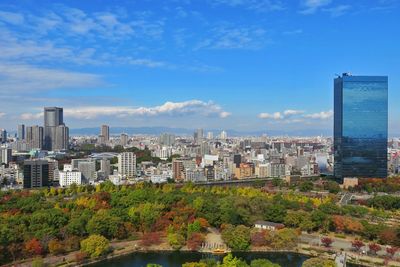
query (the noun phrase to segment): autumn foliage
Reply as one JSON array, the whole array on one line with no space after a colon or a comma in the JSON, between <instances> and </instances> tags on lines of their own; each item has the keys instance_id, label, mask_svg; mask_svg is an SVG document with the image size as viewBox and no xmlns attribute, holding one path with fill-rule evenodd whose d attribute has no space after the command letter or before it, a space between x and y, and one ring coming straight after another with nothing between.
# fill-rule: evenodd
<instances>
[{"instance_id":1,"label":"autumn foliage","mask_svg":"<svg viewBox=\"0 0 400 267\"><path fill-rule=\"evenodd\" d=\"M355 220L349 217L337 215L333 215L335 216L332 216L332 221L336 230L336 231L340 232L349 233L358 233L362 232L364 228L362 224L357 220Z\"/></svg>"},{"instance_id":2,"label":"autumn foliage","mask_svg":"<svg viewBox=\"0 0 400 267\"><path fill-rule=\"evenodd\" d=\"M200 233L193 233L187 241L187 246L190 250L194 251L198 250L201 246L201 245L204 241L204 235Z\"/></svg>"},{"instance_id":3,"label":"autumn foliage","mask_svg":"<svg viewBox=\"0 0 400 267\"><path fill-rule=\"evenodd\" d=\"M358 251L363 247L366 245L360 240L354 240L352 243L352 247L357 251Z\"/></svg>"},{"instance_id":4,"label":"autumn foliage","mask_svg":"<svg viewBox=\"0 0 400 267\"><path fill-rule=\"evenodd\" d=\"M43 249L41 244L38 239L34 238L25 243L25 250L29 255L33 256L37 255L41 255L43 253Z\"/></svg>"},{"instance_id":5,"label":"autumn foliage","mask_svg":"<svg viewBox=\"0 0 400 267\"><path fill-rule=\"evenodd\" d=\"M321 242L324 246L328 248L332 246L331 245L333 242L334 241L330 238L328 237L323 237L321 240Z\"/></svg>"},{"instance_id":6,"label":"autumn foliage","mask_svg":"<svg viewBox=\"0 0 400 267\"><path fill-rule=\"evenodd\" d=\"M151 232L149 233L144 233L140 242L140 245L145 247L149 247L153 245L157 245L161 243L161 234L158 232Z\"/></svg>"}]
</instances>

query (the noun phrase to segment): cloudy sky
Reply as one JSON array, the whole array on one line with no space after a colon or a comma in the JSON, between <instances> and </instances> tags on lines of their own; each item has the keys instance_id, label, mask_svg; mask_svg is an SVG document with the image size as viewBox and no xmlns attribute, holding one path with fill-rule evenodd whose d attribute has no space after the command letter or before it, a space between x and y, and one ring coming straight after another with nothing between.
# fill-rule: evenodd
<instances>
[{"instance_id":1,"label":"cloudy sky","mask_svg":"<svg viewBox=\"0 0 400 267\"><path fill-rule=\"evenodd\" d=\"M72 128L96 127L103 123L113 126L159 126L193 128L197 127L242 130L311 130L332 128L333 79L336 73L349 72L366 75L388 75L390 83L390 133L400 133L400 39L400 4L398 0L356 0L352 1L328 0L168 0L92 1L1 0L0 5L0 128L15 130L17 123L42 124L42 110L44 106L64 106L66 123Z\"/></svg>"}]
</instances>

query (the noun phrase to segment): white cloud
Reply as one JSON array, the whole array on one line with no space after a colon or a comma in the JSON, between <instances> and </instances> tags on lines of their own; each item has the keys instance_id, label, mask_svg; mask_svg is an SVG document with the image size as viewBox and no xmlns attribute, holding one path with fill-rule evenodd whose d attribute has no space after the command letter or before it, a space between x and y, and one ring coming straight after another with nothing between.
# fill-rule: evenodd
<instances>
[{"instance_id":1,"label":"white cloud","mask_svg":"<svg viewBox=\"0 0 400 267\"><path fill-rule=\"evenodd\" d=\"M6 114L7 113L1 112L0 113L0 118L4 117Z\"/></svg>"},{"instance_id":2,"label":"white cloud","mask_svg":"<svg viewBox=\"0 0 400 267\"><path fill-rule=\"evenodd\" d=\"M262 119L266 119L281 120L286 119L293 116L299 115L304 113L305 112L301 110L297 110L289 109L282 112L266 113L262 113L257 116Z\"/></svg>"},{"instance_id":3,"label":"white cloud","mask_svg":"<svg viewBox=\"0 0 400 267\"><path fill-rule=\"evenodd\" d=\"M284 116L280 113L282 112L276 112L274 113L262 113L258 115L259 118L264 119L269 119L280 120L284 118Z\"/></svg>"},{"instance_id":4,"label":"white cloud","mask_svg":"<svg viewBox=\"0 0 400 267\"><path fill-rule=\"evenodd\" d=\"M268 41L266 36L266 32L263 28L257 27L241 27L222 25L212 29L207 38L201 41L195 46L195 50L200 49L259 49L263 47Z\"/></svg>"},{"instance_id":5,"label":"white cloud","mask_svg":"<svg viewBox=\"0 0 400 267\"><path fill-rule=\"evenodd\" d=\"M261 12L272 11L276 11L283 10L284 6L281 1L275 0L211 0L213 4L218 5L226 5L232 7L243 7L247 9L256 11Z\"/></svg>"},{"instance_id":6,"label":"white cloud","mask_svg":"<svg viewBox=\"0 0 400 267\"><path fill-rule=\"evenodd\" d=\"M0 21L1 21L15 25L19 25L24 23L24 16L21 14L12 12L0 11Z\"/></svg>"},{"instance_id":7,"label":"white cloud","mask_svg":"<svg viewBox=\"0 0 400 267\"><path fill-rule=\"evenodd\" d=\"M323 11L327 12L331 14L331 17L338 17L343 15L351 9L351 6L349 5L340 5L335 7L323 9Z\"/></svg>"},{"instance_id":8,"label":"white cloud","mask_svg":"<svg viewBox=\"0 0 400 267\"><path fill-rule=\"evenodd\" d=\"M8 95L17 92L27 92L31 93L35 91L43 91L64 88L70 89L71 88L89 88L102 85L105 85L100 76L94 74L74 72L54 69L42 68L26 65L8 64L0 63L0 78L2 82L0 84L0 92Z\"/></svg>"},{"instance_id":9,"label":"white cloud","mask_svg":"<svg viewBox=\"0 0 400 267\"><path fill-rule=\"evenodd\" d=\"M333 114L333 110L327 111L323 111L316 113L309 114L305 114L305 112L301 110L297 110L289 109L282 112L266 113L262 113L257 116L262 119L266 119L278 121L285 123L297 123L306 121L303 119L307 119L326 120L332 118Z\"/></svg>"},{"instance_id":10,"label":"white cloud","mask_svg":"<svg viewBox=\"0 0 400 267\"><path fill-rule=\"evenodd\" d=\"M303 7L304 7L300 12L301 14L310 15L308 14L313 14L319 10L319 9L328 5L333 1L329 0L304 0L303 3Z\"/></svg>"},{"instance_id":11,"label":"white cloud","mask_svg":"<svg viewBox=\"0 0 400 267\"><path fill-rule=\"evenodd\" d=\"M42 112L40 113L24 113L20 115L20 119L25 120L35 120L39 119L43 117L43 113Z\"/></svg>"},{"instance_id":12,"label":"white cloud","mask_svg":"<svg viewBox=\"0 0 400 267\"><path fill-rule=\"evenodd\" d=\"M332 118L334 113L332 112L334 111L331 110L327 111L322 111L318 113L316 113L304 115L305 118L315 119L319 119L323 120L330 119Z\"/></svg>"},{"instance_id":13,"label":"white cloud","mask_svg":"<svg viewBox=\"0 0 400 267\"><path fill-rule=\"evenodd\" d=\"M288 117L289 116L302 114L305 112L301 110L285 110L283 113L285 117Z\"/></svg>"},{"instance_id":14,"label":"white cloud","mask_svg":"<svg viewBox=\"0 0 400 267\"><path fill-rule=\"evenodd\" d=\"M167 102L159 106L150 107L108 106L92 106L84 107L64 108L64 115L67 117L79 119L92 119L103 116L113 116L121 118L132 116L160 116L164 115L173 116L194 115L209 116L217 116L221 118L226 118L232 114L225 111L218 105L210 101L206 102L198 100L188 100L190 101L178 102ZM21 119L28 120L38 119L43 116L42 112L38 113L25 113L20 116Z\"/></svg>"}]
</instances>

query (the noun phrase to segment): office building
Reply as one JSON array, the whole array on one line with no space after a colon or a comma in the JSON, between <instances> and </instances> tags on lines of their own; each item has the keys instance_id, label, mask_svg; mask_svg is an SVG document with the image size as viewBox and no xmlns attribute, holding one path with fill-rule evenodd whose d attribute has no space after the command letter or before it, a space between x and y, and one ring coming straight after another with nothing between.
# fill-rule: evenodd
<instances>
[{"instance_id":1,"label":"office building","mask_svg":"<svg viewBox=\"0 0 400 267\"><path fill-rule=\"evenodd\" d=\"M194 134L194 139L195 143L199 144L203 141L204 135L204 133L203 129L197 129Z\"/></svg>"},{"instance_id":2,"label":"office building","mask_svg":"<svg viewBox=\"0 0 400 267\"><path fill-rule=\"evenodd\" d=\"M4 129L0 129L0 142L2 143L6 143L7 141L7 131Z\"/></svg>"},{"instance_id":3,"label":"office building","mask_svg":"<svg viewBox=\"0 0 400 267\"><path fill-rule=\"evenodd\" d=\"M82 180L86 183L92 182L96 180L97 179L96 170L96 162L97 161L93 160L88 159L90 160L79 161L77 170L82 173Z\"/></svg>"},{"instance_id":4,"label":"office building","mask_svg":"<svg viewBox=\"0 0 400 267\"><path fill-rule=\"evenodd\" d=\"M43 147L44 134L44 130L43 127L39 126L35 125L37 126L32 126L26 127L26 141L28 149L42 149Z\"/></svg>"},{"instance_id":5,"label":"office building","mask_svg":"<svg viewBox=\"0 0 400 267\"><path fill-rule=\"evenodd\" d=\"M49 165L47 161L45 160L39 160L35 159L37 160L25 160L24 163L24 170L23 175L24 173L23 186L25 188L36 188L49 186Z\"/></svg>"},{"instance_id":6,"label":"office building","mask_svg":"<svg viewBox=\"0 0 400 267\"><path fill-rule=\"evenodd\" d=\"M344 74L334 80L334 176L340 181L347 177L368 178L386 178L388 173L387 166L388 113L388 77L382 76L353 76L349 74Z\"/></svg>"},{"instance_id":7,"label":"office building","mask_svg":"<svg viewBox=\"0 0 400 267\"><path fill-rule=\"evenodd\" d=\"M69 129L65 125L63 119L63 109L58 107L45 107L44 110L44 149L51 151L52 150L59 150L68 149L69 135Z\"/></svg>"},{"instance_id":8,"label":"office building","mask_svg":"<svg viewBox=\"0 0 400 267\"><path fill-rule=\"evenodd\" d=\"M165 146L173 146L175 143L175 137L176 139L175 135L166 133L164 133L160 135L159 140L160 145Z\"/></svg>"},{"instance_id":9,"label":"office building","mask_svg":"<svg viewBox=\"0 0 400 267\"><path fill-rule=\"evenodd\" d=\"M67 150L69 147L69 128L64 125L60 125L55 128L55 141L54 145L53 150Z\"/></svg>"},{"instance_id":10,"label":"office building","mask_svg":"<svg viewBox=\"0 0 400 267\"><path fill-rule=\"evenodd\" d=\"M132 152L125 152L118 155L118 171L120 175L124 178L134 178L136 175L136 155Z\"/></svg>"},{"instance_id":11,"label":"office building","mask_svg":"<svg viewBox=\"0 0 400 267\"><path fill-rule=\"evenodd\" d=\"M18 124L18 132L17 134L18 140L25 140L25 126L24 124L20 124L19 126Z\"/></svg>"}]
</instances>

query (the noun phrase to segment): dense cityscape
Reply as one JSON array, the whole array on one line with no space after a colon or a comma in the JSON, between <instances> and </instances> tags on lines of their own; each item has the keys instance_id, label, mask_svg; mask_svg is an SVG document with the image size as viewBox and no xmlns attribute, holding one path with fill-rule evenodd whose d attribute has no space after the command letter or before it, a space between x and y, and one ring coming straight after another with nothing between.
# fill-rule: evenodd
<instances>
[{"instance_id":1,"label":"dense cityscape","mask_svg":"<svg viewBox=\"0 0 400 267\"><path fill-rule=\"evenodd\" d=\"M1 0L0 5L0 266L5 267L115 267L374 267L381 266L400 267L400 125L399 116L400 0L355 1L335 0L193 0L129 1Z\"/></svg>"}]
</instances>

